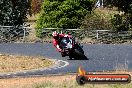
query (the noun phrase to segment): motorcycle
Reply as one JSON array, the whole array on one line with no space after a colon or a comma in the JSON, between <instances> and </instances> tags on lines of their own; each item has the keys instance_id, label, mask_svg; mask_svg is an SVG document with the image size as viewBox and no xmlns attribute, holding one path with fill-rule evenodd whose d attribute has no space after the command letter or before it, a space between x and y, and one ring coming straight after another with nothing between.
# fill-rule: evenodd
<instances>
[{"instance_id":1,"label":"motorcycle","mask_svg":"<svg viewBox=\"0 0 132 88\"><path fill-rule=\"evenodd\" d=\"M84 52L82 48L84 47L82 46L81 45L81 44L77 42L76 42L74 38L65 37L61 39L60 44L61 49L62 48L65 55L65 56L69 56L70 59L75 58L80 56L84 56Z\"/></svg>"}]
</instances>

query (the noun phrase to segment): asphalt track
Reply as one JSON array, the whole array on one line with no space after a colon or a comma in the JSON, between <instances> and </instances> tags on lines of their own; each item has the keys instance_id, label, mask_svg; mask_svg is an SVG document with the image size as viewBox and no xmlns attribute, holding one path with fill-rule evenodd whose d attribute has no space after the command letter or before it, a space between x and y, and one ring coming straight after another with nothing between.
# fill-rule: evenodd
<instances>
[{"instance_id":1,"label":"asphalt track","mask_svg":"<svg viewBox=\"0 0 132 88\"><path fill-rule=\"evenodd\" d=\"M127 70L131 70L132 68L132 45L125 45L99 44L84 44L83 47L87 60L83 58L76 60L69 60L69 58L67 57L61 57L61 56L55 49L52 44L48 43L4 43L0 44L0 53L5 54L15 54L19 55L40 56L44 56L50 58L52 58L57 61L57 65L53 67L47 69L43 68L35 70L20 72L11 73L5 74L0 73L0 78L10 77L25 76L34 76L51 74L55 74L72 73L77 72L78 67L81 66L88 72L91 71L104 71L117 70L115 69L121 70L125 69Z\"/></svg>"}]
</instances>

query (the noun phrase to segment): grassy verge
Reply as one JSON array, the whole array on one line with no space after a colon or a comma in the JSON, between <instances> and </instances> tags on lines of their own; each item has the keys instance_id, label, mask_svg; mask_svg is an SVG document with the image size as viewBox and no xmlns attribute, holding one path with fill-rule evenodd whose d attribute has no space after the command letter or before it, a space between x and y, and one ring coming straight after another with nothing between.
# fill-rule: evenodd
<instances>
[{"instance_id":1,"label":"grassy verge","mask_svg":"<svg viewBox=\"0 0 132 88\"><path fill-rule=\"evenodd\" d=\"M18 78L4 79L0 79L0 88L132 88L132 83L126 84L86 84L82 86L78 85L75 79L76 79L76 75L65 75L61 76L52 76L38 77L34 77L22 78ZM127 72L112 72L112 74L115 73L115 74L120 73L120 74L123 73L121 74L125 73L129 73ZM107 73L111 74L110 72ZM130 72L129 74L131 74Z\"/></svg>"},{"instance_id":2,"label":"grassy verge","mask_svg":"<svg viewBox=\"0 0 132 88\"><path fill-rule=\"evenodd\" d=\"M53 83L49 81L50 82L46 82L42 84L38 84L32 87L33 88L132 88L132 83L128 84L88 84L82 85L82 86L77 84L75 80L71 81L63 81L62 83L58 84Z\"/></svg>"},{"instance_id":3,"label":"grassy verge","mask_svg":"<svg viewBox=\"0 0 132 88\"><path fill-rule=\"evenodd\" d=\"M25 56L21 56L7 55L0 55L0 73L11 72L13 72L25 70L36 69L45 67L49 67L49 66L53 65L53 62L47 59L47 58L36 56L37 57Z\"/></svg>"}]
</instances>

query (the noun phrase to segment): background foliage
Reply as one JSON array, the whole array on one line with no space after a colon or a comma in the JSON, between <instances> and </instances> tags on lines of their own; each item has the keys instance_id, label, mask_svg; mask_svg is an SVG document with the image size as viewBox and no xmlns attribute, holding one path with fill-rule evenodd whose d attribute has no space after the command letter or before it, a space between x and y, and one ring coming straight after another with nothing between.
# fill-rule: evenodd
<instances>
[{"instance_id":1,"label":"background foliage","mask_svg":"<svg viewBox=\"0 0 132 88\"><path fill-rule=\"evenodd\" d=\"M92 12L92 6L94 2L94 0L75 0L77 1L73 0L44 0L44 1L41 8L40 16L37 22L37 28L39 28L37 31L37 35L39 36L41 34L42 30L40 28L62 28L66 29L71 28L78 28L80 27L82 23L81 23L84 19L84 18L88 13L89 15L91 10Z\"/></svg>"},{"instance_id":2,"label":"background foliage","mask_svg":"<svg viewBox=\"0 0 132 88\"><path fill-rule=\"evenodd\" d=\"M8 27L3 29L4 28L0 29L0 41L8 42L9 41L13 41L17 39L19 39L19 38L24 36L24 31L22 27L27 19L27 14L30 14L31 6L30 0L0 0L0 26L14 26L9 28Z\"/></svg>"},{"instance_id":3,"label":"background foliage","mask_svg":"<svg viewBox=\"0 0 132 88\"><path fill-rule=\"evenodd\" d=\"M132 0L107 0L107 5L110 5L114 7L117 7L120 12L122 12L122 14L118 14L114 15L112 19L111 18L111 23L112 23L116 31L127 31L131 29L132 23Z\"/></svg>"},{"instance_id":4,"label":"background foliage","mask_svg":"<svg viewBox=\"0 0 132 88\"><path fill-rule=\"evenodd\" d=\"M34 13L34 15L40 12L41 8L41 7L43 0L32 0L31 3L31 10L33 15Z\"/></svg>"},{"instance_id":5,"label":"background foliage","mask_svg":"<svg viewBox=\"0 0 132 88\"><path fill-rule=\"evenodd\" d=\"M28 13L30 12L30 0L0 0L0 25L11 26L21 25L25 22L27 14Z\"/></svg>"},{"instance_id":6,"label":"background foliage","mask_svg":"<svg viewBox=\"0 0 132 88\"><path fill-rule=\"evenodd\" d=\"M81 28L89 30L112 30L113 28L113 27L110 20L110 16L111 16L110 12L106 14L107 13L102 12L107 10L103 10L97 9L95 11L94 9L94 13L93 11L90 15L85 16L85 20L83 21L82 22ZM101 14L102 13L104 14Z\"/></svg>"}]
</instances>

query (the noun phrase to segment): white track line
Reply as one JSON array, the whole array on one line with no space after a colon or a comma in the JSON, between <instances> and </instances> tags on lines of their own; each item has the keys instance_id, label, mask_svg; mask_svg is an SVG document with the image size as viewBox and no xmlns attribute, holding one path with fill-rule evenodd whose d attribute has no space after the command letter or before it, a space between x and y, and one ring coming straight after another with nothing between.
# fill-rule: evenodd
<instances>
[{"instance_id":1,"label":"white track line","mask_svg":"<svg viewBox=\"0 0 132 88\"><path fill-rule=\"evenodd\" d=\"M66 64L62 65L64 66L59 66L59 68L62 68L68 66L70 64L66 61L62 60L58 60L59 63L60 61Z\"/></svg>"}]
</instances>

